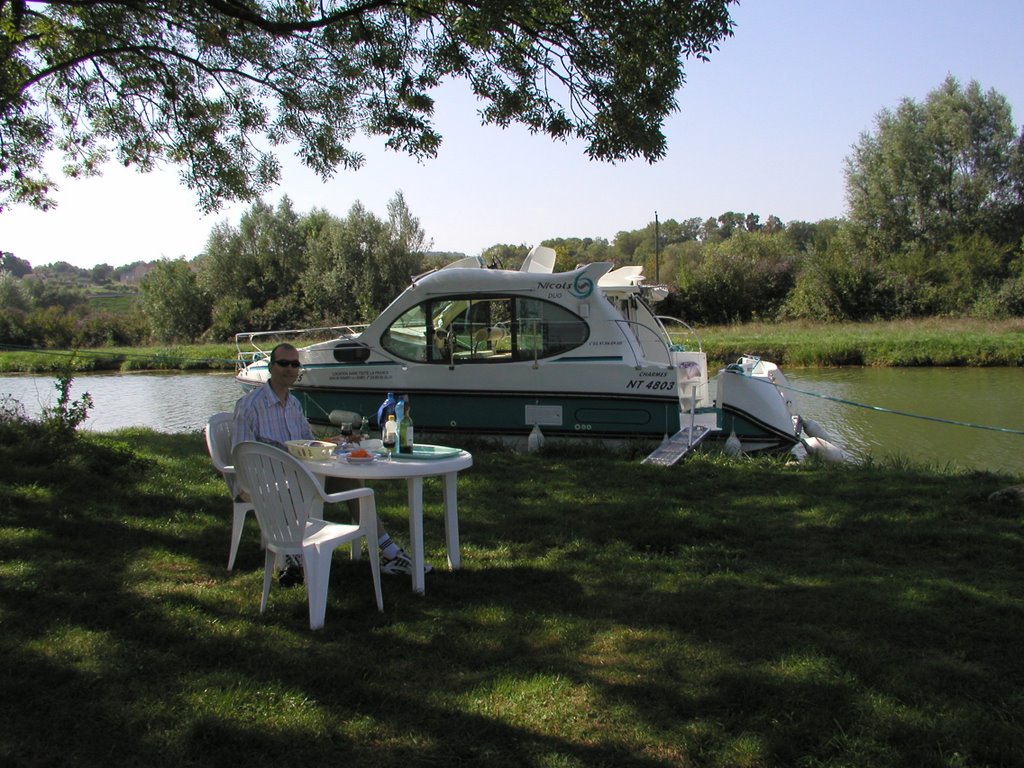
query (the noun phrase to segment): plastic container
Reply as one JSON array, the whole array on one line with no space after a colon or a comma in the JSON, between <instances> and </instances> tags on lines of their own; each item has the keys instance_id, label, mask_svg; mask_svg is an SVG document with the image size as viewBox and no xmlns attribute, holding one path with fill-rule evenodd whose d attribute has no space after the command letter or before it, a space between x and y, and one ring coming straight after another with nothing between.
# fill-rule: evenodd
<instances>
[{"instance_id":1,"label":"plastic container","mask_svg":"<svg viewBox=\"0 0 1024 768\"><path fill-rule=\"evenodd\" d=\"M388 416L382 431L382 442L383 446L388 452L389 456L397 448L398 438L398 424L393 414Z\"/></svg>"}]
</instances>

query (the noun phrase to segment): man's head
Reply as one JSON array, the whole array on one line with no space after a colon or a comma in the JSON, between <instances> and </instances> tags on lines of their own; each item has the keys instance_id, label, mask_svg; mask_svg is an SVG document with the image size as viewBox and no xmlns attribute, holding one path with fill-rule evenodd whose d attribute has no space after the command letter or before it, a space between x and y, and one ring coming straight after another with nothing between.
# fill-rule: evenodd
<instances>
[{"instance_id":1,"label":"man's head","mask_svg":"<svg viewBox=\"0 0 1024 768\"><path fill-rule=\"evenodd\" d=\"M299 377L300 373L298 350L292 345L287 343L281 343L274 347L270 356L270 382L276 391L282 388L289 389Z\"/></svg>"}]
</instances>

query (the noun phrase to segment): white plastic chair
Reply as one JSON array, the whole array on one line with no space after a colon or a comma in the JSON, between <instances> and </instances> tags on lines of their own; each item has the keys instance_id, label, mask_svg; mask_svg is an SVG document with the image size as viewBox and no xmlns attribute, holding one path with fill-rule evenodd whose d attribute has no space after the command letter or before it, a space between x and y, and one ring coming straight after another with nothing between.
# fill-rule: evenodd
<instances>
[{"instance_id":1,"label":"white plastic chair","mask_svg":"<svg viewBox=\"0 0 1024 768\"><path fill-rule=\"evenodd\" d=\"M228 571L233 570L247 512L253 511L253 505L240 496L240 490L234 468L231 463L232 430L233 414L225 412L215 414L209 418L205 430L206 443L212 463L224 479L233 502L232 524L228 565Z\"/></svg>"},{"instance_id":2,"label":"white plastic chair","mask_svg":"<svg viewBox=\"0 0 1024 768\"><path fill-rule=\"evenodd\" d=\"M266 544L265 568L261 612L266 609L276 555L301 555L308 594L310 629L318 629L324 625L331 560L334 549L347 542L353 542L353 557L358 550L359 539L366 539L378 611L383 611L379 557L376 545L377 519L373 489L363 488L327 494L312 473L300 460L273 446L255 442L242 442L233 450L232 459L241 485L250 495ZM323 504L346 501L359 498L359 525L330 523L322 519Z\"/></svg>"}]
</instances>

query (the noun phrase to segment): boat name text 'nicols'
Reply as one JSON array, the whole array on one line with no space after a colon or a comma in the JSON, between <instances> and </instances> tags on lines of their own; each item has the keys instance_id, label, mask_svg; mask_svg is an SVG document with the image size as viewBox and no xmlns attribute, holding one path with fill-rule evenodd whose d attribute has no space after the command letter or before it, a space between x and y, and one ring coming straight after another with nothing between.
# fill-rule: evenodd
<instances>
[{"instance_id":1,"label":"boat name text 'nicols'","mask_svg":"<svg viewBox=\"0 0 1024 768\"><path fill-rule=\"evenodd\" d=\"M593 292L594 282L588 278L578 275L574 281L542 281L538 282L538 290L542 290L549 291L548 298L550 299L561 298L561 291L569 291L570 294L579 298L586 298Z\"/></svg>"}]
</instances>

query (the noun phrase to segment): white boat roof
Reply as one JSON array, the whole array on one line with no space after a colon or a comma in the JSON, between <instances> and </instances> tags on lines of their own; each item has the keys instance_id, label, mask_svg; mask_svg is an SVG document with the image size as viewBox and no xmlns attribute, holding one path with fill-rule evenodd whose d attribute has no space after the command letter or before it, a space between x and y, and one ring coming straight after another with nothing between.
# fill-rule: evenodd
<instances>
[{"instance_id":1,"label":"white boat roof","mask_svg":"<svg viewBox=\"0 0 1024 768\"><path fill-rule=\"evenodd\" d=\"M642 273L642 266L623 266L609 272L602 277L599 283L600 287L609 287L638 286L645 279Z\"/></svg>"},{"instance_id":2,"label":"white boat roof","mask_svg":"<svg viewBox=\"0 0 1024 768\"><path fill-rule=\"evenodd\" d=\"M413 286L407 292L421 290L427 294L493 292L534 292L538 290L552 290L573 288L589 295L589 291L585 291L586 280L590 280L593 287L598 286L600 278L615 265L606 262L585 265L566 273L555 273L527 270L512 270L479 268L471 263L464 269L453 265L431 272L416 279Z\"/></svg>"},{"instance_id":3,"label":"white boat roof","mask_svg":"<svg viewBox=\"0 0 1024 768\"><path fill-rule=\"evenodd\" d=\"M473 256L456 260L440 269L415 278L414 285L423 287L430 292L462 290L468 291L523 290L534 285L533 281L542 275L554 275L556 252L553 248L537 245L529 252L518 270L489 269L481 257ZM642 266L631 265L615 268L610 262L598 262L591 264L585 264L563 274L577 280L584 276L596 283L602 293L619 295L635 293L645 280ZM474 270L472 276L461 270Z\"/></svg>"}]
</instances>

